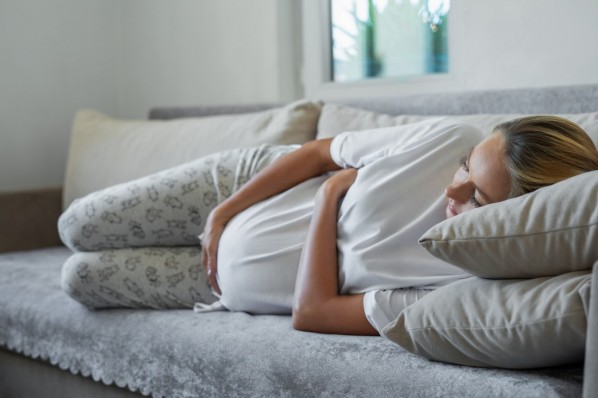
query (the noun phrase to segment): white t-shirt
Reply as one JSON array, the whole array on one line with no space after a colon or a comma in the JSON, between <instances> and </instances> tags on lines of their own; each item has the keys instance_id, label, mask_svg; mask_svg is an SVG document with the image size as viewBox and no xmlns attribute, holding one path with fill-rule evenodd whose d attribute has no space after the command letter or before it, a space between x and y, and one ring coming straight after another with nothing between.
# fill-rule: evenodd
<instances>
[{"instance_id":1,"label":"white t-shirt","mask_svg":"<svg viewBox=\"0 0 598 398\"><path fill-rule=\"evenodd\" d=\"M364 310L371 324L379 330L398 315L397 311L423 295L407 288L433 289L469 275L461 270L430 255L418 245L418 238L428 229L445 218L446 201L443 192L452 179L460 158L483 138L482 132L470 126L455 124L445 117L409 125L341 134L331 142L331 157L339 166L359 168L358 176L339 206L337 246L339 255L339 287L342 294L365 293ZM219 249L218 276L223 293L222 304L229 309L260 313L288 313L292 306L292 298L299 259L313 211L315 193L327 176L322 176L308 181L245 210L230 221L222 236Z\"/></svg>"}]
</instances>

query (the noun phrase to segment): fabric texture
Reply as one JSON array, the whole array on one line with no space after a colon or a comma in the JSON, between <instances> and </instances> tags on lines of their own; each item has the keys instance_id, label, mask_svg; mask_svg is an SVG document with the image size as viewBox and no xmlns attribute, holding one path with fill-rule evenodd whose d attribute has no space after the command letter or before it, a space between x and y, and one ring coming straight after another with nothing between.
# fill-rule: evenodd
<instances>
[{"instance_id":1,"label":"fabric texture","mask_svg":"<svg viewBox=\"0 0 598 398\"><path fill-rule=\"evenodd\" d=\"M4 349L49 362L67 371L152 396L173 398L215 396L272 397L276 396L295 397L315 396L336 397L361 396L384 397L465 397L513 396L545 398L579 397L581 393L583 368L581 364L521 372L511 370L472 368L434 362L407 352L385 338L307 333L293 330L289 316L253 316L242 313L218 312L198 315L188 310L112 310L90 311L66 295L60 288L60 269L71 253L66 247L0 255L0 346Z\"/></svg>"},{"instance_id":2,"label":"fabric texture","mask_svg":"<svg viewBox=\"0 0 598 398\"><path fill-rule=\"evenodd\" d=\"M463 91L439 93L408 94L374 97L369 96L355 97L338 97L333 101L337 104L390 115L462 115L485 114L577 114L587 112L595 112L598 108L598 83L566 86L511 89ZM199 116L213 113L218 114L234 112L254 112L262 104L230 105L229 106L161 107L153 108L150 113L151 117L159 119L164 118Z\"/></svg>"},{"instance_id":3,"label":"fabric texture","mask_svg":"<svg viewBox=\"0 0 598 398\"><path fill-rule=\"evenodd\" d=\"M109 186L142 177L216 152L235 148L256 146L265 143L286 145L291 144L301 144L314 139L321 106L318 102L302 100L280 108L240 115L224 115L199 118L187 118L169 121L128 120L114 119L96 111L86 110L78 112L74 120L64 185L63 204L64 209L75 199Z\"/></svg>"},{"instance_id":4,"label":"fabric texture","mask_svg":"<svg viewBox=\"0 0 598 398\"><path fill-rule=\"evenodd\" d=\"M529 115L520 113L492 114L452 115L435 115L401 114L397 116L365 110L334 103L326 103L322 109L318 124L318 133L317 138L326 138L335 136L346 131L353 131L409 124L440 118L449 118L457 123L469 124L481 130L488 136L497 124ZM570 114L557 114L580 125L590 136L596 145L598 142L598 112Z\"/></svg>"},{"instance_id":5,"label":"fabric texture","mask_svg":"<svg viewBox=\"0 0 598 398\"><path fill-rule=\"evenodd\" d=\"M199 244L198 235L203 232L208 214L217 205L228 197L262 169L299 146L265 144L258 147L243 148L216 153L154 174L97 191L77 200L60 216L58 224L61 239L65 245L75 251L95 251L135 247L168 246L191 246Z\"/></svg>"},{"instance_id":6,"label":"fabric texture","mask_svg":"<svg viewBox=\"0 0 598 398\"><path fill-rule=\"evenodd\" d=\"M82 252L73 254L65 264L62 271L62 287L71 297L91 308L123 307L128 308L191 308L196 303L206 305L215 302L201 263L199 234L203 232L206 219L213 208L237 190L263 168L298 147L294 145L264 145L258 147L237 149L218 153L145 177L104 189L76 200L59 219L59 231L64 243L73 250Z\"/></svg>"},{"instance_id":7,"label":"fabric texture","mask_svg":"<svg viewBox=\"0 0 598 398\"><path fill-rule=\"evenodd\" d=\"M201 262L201 250L199 246L171 248L166 247L136 248L74 253L63 265L61 285L64 291L74 299L91 308L151 308L158 309L181 308L191 308L198 302L208 304L215 301Z\"/></svg>"},{"instance_id":8,"label":"fabric texture","mask_svg":"<svg viewBox=\"0 0 598 398\"><path fill-rule=\"evenodd\" d=\"M590 284L592 274L588 271L580 271L549 278L537 278L521 280L489 280L473 277L435 290L403 311L397 320L383 330L384 335L407 350L431 359L464 365L523 369L567 364L583 361L584 355L587 322L583 302L590 298L580 296L580 292L587 296L590 290L582 288Z\"/></svg>"},{"instance_id":9,"label":"fabric texture","mask_svg":"<svg viewBox=\"0 0 598 398\"><path fill-rule=\"evenodd\" d=\"M558 275L567 272L590 269L598 257L598 182L598 171L591 171L525 195L464 213L435 225L422 235L419 243L432 255L457 266L474 275L489 278L528 278Z\"/></svg>"}]
</instances>

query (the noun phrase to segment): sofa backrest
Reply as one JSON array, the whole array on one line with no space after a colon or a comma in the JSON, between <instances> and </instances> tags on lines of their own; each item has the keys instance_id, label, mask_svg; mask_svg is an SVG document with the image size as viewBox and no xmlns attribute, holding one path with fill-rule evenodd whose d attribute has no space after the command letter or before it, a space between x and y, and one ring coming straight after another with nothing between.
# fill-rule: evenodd
<instances>
[{"instance_id":1,"label":"sofa backrest","mask_svg":"<svg viewBox=\"0 0 598 398\"><path fill-rule=\"evenodd\" d=\"M492 90L465 92L409 95L390 97L336 99L327 101L391 115L446 115L519 113L524 114L554 114L594 112L598 111L598 84L585 85L505 90ZM169 119L182 117L215 115L220 114L235 114L259 111L282 105L279 103L264 104L211 106L185 107L158 107L151 109L149 115L149 119Z\"/></svg>"}]
</instances>

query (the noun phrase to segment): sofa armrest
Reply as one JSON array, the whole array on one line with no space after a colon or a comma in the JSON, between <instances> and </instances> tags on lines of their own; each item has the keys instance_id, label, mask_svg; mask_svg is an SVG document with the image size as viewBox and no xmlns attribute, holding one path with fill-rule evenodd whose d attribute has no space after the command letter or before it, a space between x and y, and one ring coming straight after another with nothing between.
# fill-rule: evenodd
<instances>
[{"instance_id":1,"label":"sofa armrest","mask_svg":"<svg viewBox=\"0 0 598 398\"><path fill-rule=\"evenodd\" d=\"M594 266L592 277L590 296L590 300L586 346L584 372L583 398L598 397L598 309L598 261Z\"/></svg>"},{"instance_id":2,"label":"sofa armrest","mask_svg":"<svg viewBox=\"0 0 598 398\"><path fill-rule=\"evenodd\" d=\"M57 231L57 222L62 210L62 188L46 188L27 191L0 193L0 252L27 250L62 245Z\"/></svg>"}]
</instances>

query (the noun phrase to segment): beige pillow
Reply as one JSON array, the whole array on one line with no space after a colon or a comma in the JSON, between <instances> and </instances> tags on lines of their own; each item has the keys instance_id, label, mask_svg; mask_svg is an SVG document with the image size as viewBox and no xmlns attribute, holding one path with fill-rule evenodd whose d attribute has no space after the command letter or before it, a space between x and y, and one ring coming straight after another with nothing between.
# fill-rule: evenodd
<instances>
[{"instance_id":1,"label":"beige pillow","mask_svg":"<svg viewBox=\"0 0 598 398\"><path fill-rule=\"evenodd\" d=\"M407 115L393 116L332 103L328 103L323 106L318 125L318 138L327 138L336 136L342 132L363 130L414 123L440 117L448 117L456 122L469 124L478 128L488 135L496 125L510 120L525 116L524 114L486 114L441 116ZM579 124L592 138L595 144L598 144L598 112L593 113L573 114L563 114L559 115Z\"/></svg>"},{"instance_id":2,"label":"beige pillow","mask_svg":"<svg viewBox=\"0 0 598 398\"><path fill-rule=\"evenodd\" d=\"M583 303L588 301L589 289L591 274L588 270L560 275L556 277L521 280L489 280L474 277L447 285L430 293L404 310L395 321L383 329L382 334L410 352L435 360L471 366L511 368L531 368L561 365L583 361L587 318Z\"/></svg>"},{"instance_id":3,"label":"beige pillow","mask_svg":"<svg viewBox=\"0 0 598 398\"><path fill-rule=\"evenodd\" d=\"M469 211L444 221L430 228L420 239L420 245L435 257L457 266L474 275L489 278L526 278L558 275L567 272L590 269L598 257L598 170L582 174L523 196Z\"/></svg>"},{"instance_id":4,"label":"beige pillow","mask_svg":"<svg viewBox=\"0 0 598 398\"><path fill-rule=\"evenodd\" d=\"M63 208L67 207L74 199L103 188L140 177L193 160L208 154L233 148L255 146L263 143L286 144L301 144L315 138L317 123L321 108L321 103L302 100L284 107L256 113L167 120L118 120L92 110L82 110L75 116L67 165L63 197Z\"/></svg>"}]
</instances>

